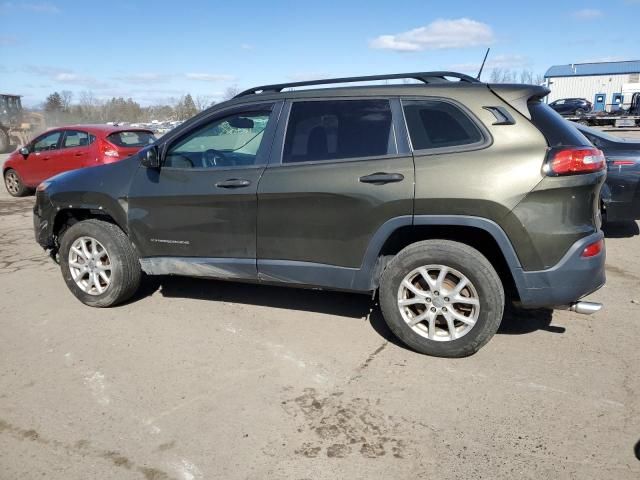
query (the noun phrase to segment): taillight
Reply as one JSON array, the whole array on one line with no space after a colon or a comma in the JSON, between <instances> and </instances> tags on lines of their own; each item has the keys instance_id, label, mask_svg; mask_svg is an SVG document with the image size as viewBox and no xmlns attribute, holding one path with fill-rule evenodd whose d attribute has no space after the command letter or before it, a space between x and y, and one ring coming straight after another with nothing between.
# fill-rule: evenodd
<instances>
[{"instance_id":1,"label":"taillight","mask_svg":"<svg viewBox=\"0 0 640 480\"><path fill-rule=\"evenodd\" d=\"M104 157L108 157L114 159L119 157L120 153L115 146L105 141L101 141L101 152Z\"/></svg>"},{"instance_id":2,"label":"taillight","mask_svg":"<svg viewBox=\"0 0 640 480\"><path fill-rule=\"evenodd\" d=\"M603 250L604 246L604 240L600 239L584 248L581 256L584 258L592 257L597 255Z\"/></svg>"},{"instance_id":3,"label":"taillight","mask_svg":"<svg viewBox=\"0 0 640 480\"><path fill-rule=\"evenodd\" d=\"M596 148L580 147L574 147L570 148L555 148L550 150L545 167L545 173L548 175L571 175L596 172L605 169L606 164L606 160L602 151Z\"/></svg>"}]
</instances>

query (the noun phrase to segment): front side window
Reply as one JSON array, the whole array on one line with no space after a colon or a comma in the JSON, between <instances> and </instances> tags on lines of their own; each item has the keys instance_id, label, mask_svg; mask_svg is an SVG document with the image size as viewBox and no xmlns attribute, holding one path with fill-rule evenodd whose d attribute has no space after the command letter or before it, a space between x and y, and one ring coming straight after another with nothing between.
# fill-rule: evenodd
<instances>
[{"instance_id":1,"label":"front side window","mask_svg":"<svg viewBox=\"0 0 640 480\"><path fill-rule=\"evenodd\" d=\"M354 158L383 156L397 153L396 143L389 100L369 100L305 101L293 103L288 123L283 154L283 163L336 160Z\"/></svg>"},{"instance_id":2,"label":"front side window","mask_svg":"<svg viewBox=\"0 0 640 480\"><path fill-rule=\"evenodd\" d=\"M61 131L57 131L45 135L36 140L33 146L33 151L36 152L47 151L56 149L61 135Z\"/></svg>"},{"instance_id":3,"label":"front side window","mask_svg":"<svg viewBox=\"0 0 640 480\"><path fill-rule=\"evenodd\" d=\"M89 133L82 131L67 131L64 139L62 148L71 148L85 146L89 145Z\"/></svg>"},{"instance_id":4,"label":"front side window","mask_svg":"<svg viewBox=\"0 0 640 480\"><path fill-rule=\"evenodd\" d=\"M239 113L215 120L203 126L171 146L168 151L165 158L165 166L180 168L208 168L242 166L251 166L256 164L256 159L270 116L271 111L259 111L248 113Z\"/></svg>"},{"instance_id":5,"label":"front side window","mask_svg":"<svg viewBox=\"0 0 640 480\"><path fill-rule=\"evenodd\" d=\"M437 100L418 100L414 101L403 101L403 107L412 145L414 150L430 149L463 146L481 142L485 139L479 129L470 118L457 107L449 102Z\"/></svg>"}]
</instances>

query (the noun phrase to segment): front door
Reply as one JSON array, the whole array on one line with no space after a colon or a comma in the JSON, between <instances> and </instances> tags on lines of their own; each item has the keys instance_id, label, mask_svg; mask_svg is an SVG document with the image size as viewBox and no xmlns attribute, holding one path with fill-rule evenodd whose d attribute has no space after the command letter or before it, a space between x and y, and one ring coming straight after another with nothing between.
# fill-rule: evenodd
<instances>
[{"instance_id":1,"label":"front door","mask_svg":"<svg viewBox=\"0 0 640 480\"><path fill-rule=\"evenodd\" d=\"M227 265L240 264L243 271L255 274L257 187L268 156L281 104L262 104L215 113L192 126L178 130L158 146L163 153L163 162L160 169L138 168L130 190L129 207L129 227L131 235L142 257L164 257L166 270L158 273L179 273L209 276L226 276Z\"/></svg>"},{"instance_id":2,"label":"front door","mask_svg":"<svg viewBox=\"0 0 640 480\"><path fill-rule=\"evenodd\" d=\"M286 111L290 109L285 133L284 128L274 146L272 159L261 180L258 191L258 269L261 278L352 289L367 289L353 278L354 270L362 269L368 247L375 234L385 222L398 218L410 224L413 206L414 166L399 114L398 100L368 99L337 100L333 99L292 101L285 109L282 118L287 118Z\"/></svg>"},{"instance_id":3,"label":"front door","mask_svg":"<svg viewBox=\"0 0 640 480\"><path fill-rule=\"evenodd\" d=\"M40 183L44 180L56 174L54 166L58 160L60 155L60 142L62 135L62 131L52 131L44 134L34 140L29 147L30 153L25 160L24 179L25 184L30 185L36 185Z\"/></svg>"}]
</instances>

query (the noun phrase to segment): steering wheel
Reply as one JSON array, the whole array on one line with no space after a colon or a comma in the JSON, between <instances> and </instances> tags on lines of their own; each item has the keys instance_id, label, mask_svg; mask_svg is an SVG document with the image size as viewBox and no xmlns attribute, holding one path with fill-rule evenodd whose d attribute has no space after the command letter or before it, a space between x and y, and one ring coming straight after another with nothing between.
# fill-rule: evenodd
<instances>
[{"instance_id":1,"label":"steering wheel","mask_svg":"<svg viewBox=\"0 0 640 480\"><path fill-rule=\"evenodd\" d=\"M207 149L203 154L203 166L206 168L226 166L234 166L235 162L231 159L227 157L224 153L218 150L214 149Z\"/></svg>"}]
</instances>

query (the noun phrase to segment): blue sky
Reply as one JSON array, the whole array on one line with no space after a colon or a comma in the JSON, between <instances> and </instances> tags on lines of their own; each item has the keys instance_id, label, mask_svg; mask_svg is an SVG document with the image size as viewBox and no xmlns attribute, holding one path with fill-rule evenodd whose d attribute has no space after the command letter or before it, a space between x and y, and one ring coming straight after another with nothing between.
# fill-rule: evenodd
<instances>
[{"instance_id":1,"label":"blue sky","mask_svg":"<svg viewBox=\"0 0 640 480\"><path fill-rule=\"evenodd\" d=\"M640 0L578 1L538 0L534 2L462 0L451 2L420 0L367 1L325 0L319 2L247 0L221 1L185 0L181 2L111 0L102 2L59 0L0 1L0 91L23 94L25 105L39 104L51 91L72 90L77 98L82 91L92 91L95 97L130 96L146 105L186 93L218 100L229 86L244 88L252 85L328 76L339 76L425 70L454 69L474 74L487 46L492 47L488 68L528 69L541 74L553 64L614 60L635 60L640 58L640 39L635 28L640 20Z\"/></svg>"}]
</instances>

